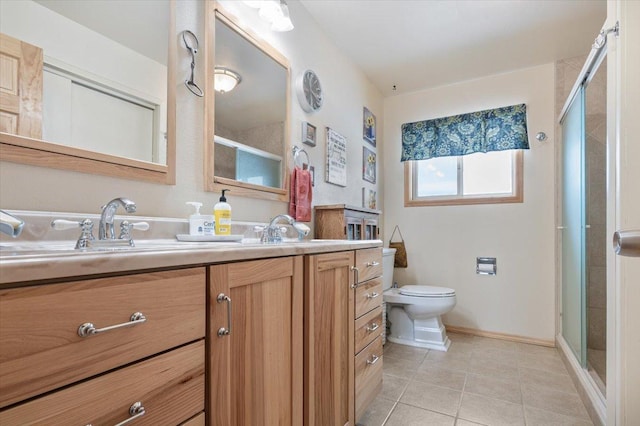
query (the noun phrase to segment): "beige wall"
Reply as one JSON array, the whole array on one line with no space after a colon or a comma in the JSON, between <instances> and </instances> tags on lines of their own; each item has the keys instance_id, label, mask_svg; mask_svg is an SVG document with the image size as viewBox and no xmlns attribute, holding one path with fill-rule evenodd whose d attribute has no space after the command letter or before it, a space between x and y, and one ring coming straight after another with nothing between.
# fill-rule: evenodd
<instances>
[{"instance_id":1,"label":"beige wall","mask_svg":"<svg viewBox=\"0 0 640 426\"><path fill-rule=\"evenodd\" d=\"M362 138L362 107L366 106L378 116L379 136L382 124L382 96L361 71L329 41L303 7L297 1L288 2L295 30L288 33L275 33L270 31L267 24L259 20L256 11L234 1L222 1L224 5L255 32L288 57L291 63L293 80L306 68L314 69L321 80L325 94L325 102L321 111L312 115L305 114L299 106L294 89L291 93L291 129L292 143L301 145L301 122L308 121L318 127L318 144L313 148L305 146L315 167L316 183L314 190L314 204L343 203L361 205L361 187L378 189L378 196L382 197L381 189L362 180L362 147L365 143ZM190 57L179 39L177 74L175 84L177 88L177 183L174 187L106 177L0 162L0 208L6 209L96 213L105 202L117 196L125 196L137 202L139 215L170 217L187 217L191 212L185 201L200 201L204 203L203 211L212 210L220 194L203 192L203 100L192 95L183 84L190 71ZM348 138L348 186L344 188L324 183L325 126L330 126ZM233 219L264 221L277 214L287 212L287 203L235 197L233 192L227 195L233 209ZM181 0L177 2L177 31L192 30L204 43L204 1ZM202 49L197 56L196 81L203 86L202 67L205 53Z\"/></svg>"},{"instance_id":2,"label":"beige wall","mask_svg":"<svg viewBox=\"0 0 640 426\"><path fill-rule=\"evenodd\" d=\"M457 296L457 305L445 319L446 324L553 341L555 333L554 249L554 65L549 64L385 99L385 156L384 181L385 240L389 239L394 224L400 224L407 245L409 267L405 269L396 268L394 277L401 284L417 283L455 288ZM401 140L400 127L403 123L526 102L531 149L524 152L524 204L419 207L405 208L403 202L403 165L399 162ZM481 256L497 257L498 273L495 277L475 274L475 258ZM545 131L550 139L539 143L534 136L539 131Z\"/></svg>"}]
</instances>

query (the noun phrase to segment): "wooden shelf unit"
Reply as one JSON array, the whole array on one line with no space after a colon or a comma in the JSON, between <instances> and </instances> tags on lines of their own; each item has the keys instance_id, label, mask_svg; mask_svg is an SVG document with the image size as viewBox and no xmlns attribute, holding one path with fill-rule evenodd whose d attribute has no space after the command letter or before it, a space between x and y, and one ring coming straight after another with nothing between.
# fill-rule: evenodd
<instances>
[{"instance_id":1,"label":"wooden shelf unit","mask_svg":"<svg viewBox=\"0 0 640 426\"><path fill-rule=\"evenodd\" d=\"M314 238L321 239L371 240L379 238L379 218L381 211L366 208L350 206L343 204L336 204L334 205L325 205L315 206L315 231Z\"/></svg>"}]
</instances>

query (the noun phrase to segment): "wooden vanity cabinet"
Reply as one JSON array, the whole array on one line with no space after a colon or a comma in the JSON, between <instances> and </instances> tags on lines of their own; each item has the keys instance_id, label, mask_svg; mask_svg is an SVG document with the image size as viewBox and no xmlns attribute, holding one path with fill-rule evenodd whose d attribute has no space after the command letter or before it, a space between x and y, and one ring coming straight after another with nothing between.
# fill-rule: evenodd
<instances>
[{"instance_id":1,"label":"wooden vanity cabinet","mask_svg":"<svg viewBox=\"0 0 640 426\"><path fill-rule=\"evenodd\" d=\"M314 237L317 239L336 239L359 240L371 240L379 238L379 219L380 211L371 209L349 206L342 204L335 205L325 205L315 206L315 226Z\"/></svg>"},{"instance_id":2,"label":"wooden vanity cabinet","mask_svg":"<svg viewBox=\"0 0 640 426\"><path fill-rule=\"evenodd\" d=\"M356 251L356 264L358 280L355 291L355 304L354 319L356 331L355 358L355 419L359 419L382 388L382 361L383 356L382 339L382 248L370 248Z\"/></svg>"},{"instance_id":3,"label":"wooden vanity cabinet","mask_svg":"<svg viewBox=\"0 0 640 426\"><path fill-rule=\"evenodd\" d=\"M188 420L204 410L204 354L206 286L205 267L136 274L44 285L11 288L0 291L0 405L0 425L40 424L114 424L130 418L129 407L139 401L144 406L145 414L136 420L136 424L177 424ZM79 331L85 325L98 329L98 333L80 336ZM145 319L131 324L133 314L140 312Z\"/></svg>"},{"instance_id":4,"label":"wooden vanity cabinet","mask_svg":"<svg viewBox=\"0 0 640 426\"><path fill-rule=\"evenodd\" d=\"M306 279L305 294L305 426L339 425L353 425L381 389L382 382L381 305L382 294L381 273L382 250L377 248L348 251L305 256Z\"/></svg>"},{"instance_id":5,"label":"wooden vanity cabinet","mask_svg":"<svg viewBox=\"0 0 640 426\"><path fill-rule=\"evenodd\" d=\"M303 365L303 256L295 256L216 265L209 267L208 350L208 425L302 425ZM327 426L333 422L322 423Z\"/></svg>"},{"instance_id":6,"label":"wooden vanity cabinet","mask_svg":"<svg viewBox=\"0 0 640 426\"><path fill-rule=\"evenodd\" d=\"M339 252L305 256L306 285L305 290L305 339L304 344L305 362L304 371L305 379L304 424L308 426L343 425L355 425L354 396L354 291L354 276L352 269L355 257L353 251Z\"/></svg>"}]
</instances>

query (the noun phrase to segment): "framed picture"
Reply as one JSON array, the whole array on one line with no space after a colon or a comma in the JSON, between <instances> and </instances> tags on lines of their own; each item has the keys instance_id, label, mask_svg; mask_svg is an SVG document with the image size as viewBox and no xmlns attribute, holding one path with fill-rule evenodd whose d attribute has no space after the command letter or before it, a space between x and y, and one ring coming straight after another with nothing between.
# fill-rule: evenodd
<instances>
[{"instance_id":1,"label":"framed picture","mask_svg":"<svg viewBox=\"0 0 640 426\"><path fill-rule=\"evenodd\" d=\"M376 191L363 187L362 190L362 208L376 209L377 207Z\"/></svg>"},{"instance_id":2,"label":"framed picture","mask_svg":"<svg viewBox=\"0 0 640 426\"><path fill-rule=\"evenodd\" d=\"M347 154L346 145L347 141L345 137L327 126L326 131L327 142L326 145L326 182L341 186L346 187L347 183Z\"/></svg>"},{"instance_id":3,"label":"framed picture","mask_svg":"<svg viewBox=\"0 0 640 426\"><path fill-rule=\"evenodd\" d=\"M310 146L315 147L316 145L316 127L311 124L307 122L302 122L302 142Z\"/></svg>"},{"instance_id":4,"label":"framed picture","mask_svg":"<svg viewBox=\"0 0 640 426\"><path fill-rule=\"evenodd\" d=\"M311 178L311 182L313 188L315 185L315 170L314 166L309 166L309 171Z\"/></svg>"},{"instance_id":5,"label":"framed picture","mask_svg":"<svg viewBox=\"0 0 640 426\"><path fill-rule=\"evenodd\" d=\"M363 109L363 139L375 146L376 146L376 120L375 116L365 106Z\"/></svg>"},{"instance_id":6,"label":"framed picture","mask_svg":"<svg viewBox=\"0 0 640 426\"><path fill-rule=\"evenodd\" d=\"M376 183L376 154L372 151L366 147L363 147L363 179L367 181L372 183Z\"/></svg>"}]
</instances>

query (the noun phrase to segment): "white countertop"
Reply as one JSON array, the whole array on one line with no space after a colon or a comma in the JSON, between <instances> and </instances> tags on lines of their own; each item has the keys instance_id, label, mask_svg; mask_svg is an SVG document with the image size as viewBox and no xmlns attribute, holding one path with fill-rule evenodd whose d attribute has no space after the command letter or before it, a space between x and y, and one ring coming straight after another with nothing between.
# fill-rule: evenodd
<instances>
[{"instance_id":1,"label":"white countertop","mask_svg":"<svg viewBox=\"0 0 640 426\"><path fill-rule=\"evenodd\" d=\"M11 244L3 244L0 253L0 288L5 288L49 281L58 281L63 278L74 278L115 273L192 266L266 258L332 252L383 246L381 240L350 241L346 240L305 240L301 242L286 242L278 244L263 244L256 242L233 242L183 243L173 240L139 241L138 247L101 251L96 250L86 251L74 250L72 243L68 248L49 250L44 247L27 250L11 250Z\"/></svg>"}]
</instances>

